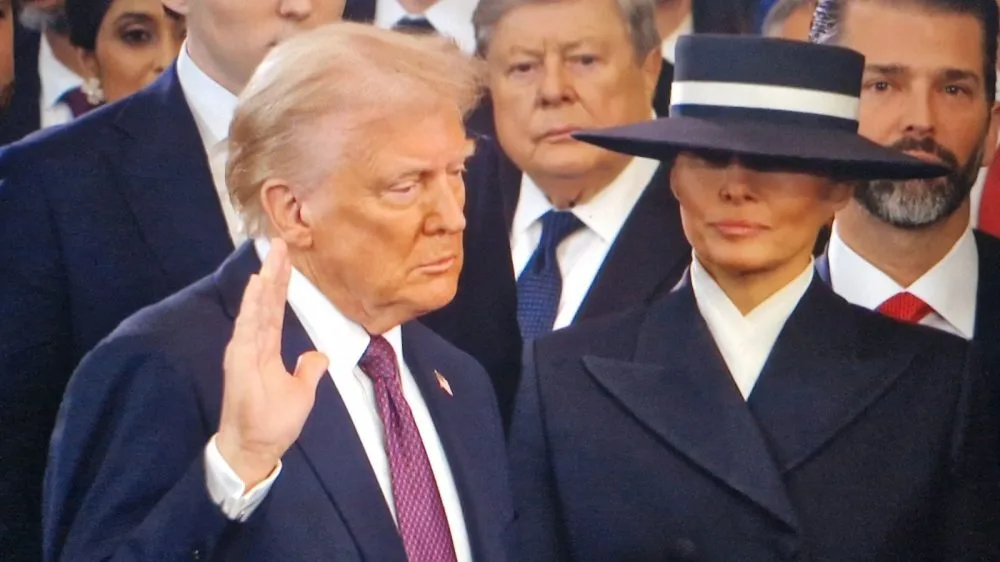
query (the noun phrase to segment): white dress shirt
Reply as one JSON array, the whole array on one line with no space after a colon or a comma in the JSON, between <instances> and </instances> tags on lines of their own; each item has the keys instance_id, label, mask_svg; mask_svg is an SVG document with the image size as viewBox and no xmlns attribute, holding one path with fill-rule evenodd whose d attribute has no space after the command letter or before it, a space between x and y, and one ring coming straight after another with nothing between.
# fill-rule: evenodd
<instances>
[{"instance_id":1,"label":"white dress shirt","mask_svg":"<svg viewBox=\"0 0 1000 562\"><path fill-rule=\"evenodd\" d=\"M693 32L693 17L690 12L671 34L663 39L661 45L661 52L663 59L673 65L675 60L676 45L678 40L681 36L689 34Z\"/></svg>"},{"instance_id":2,"label":"white dress shirt","mask_svg":"<svg viewBox=\"0 0 1000 562\"><path fill-rule=\"evenodd\" d=\"M978 253L972 229L967 230L941 261L908 287L903 287L848 247L839 236L835 223L828 250L829 267L832 287L840 295L853 304L873 310L894 295L905 290L927 303L934 310L919 323L960 336L968 340L972 339L975 325L979 267Z\"/></svg>"},{"instance_id":3,"label":"white dress shirt","mask_svg":"<svg viewBox=\"0 0 1000 562\"><path fill-rule=\"evenodd\" d=\"M40 122L43 129L49 127L64 124L73 120L73 114L68 105L58 100L67 91L80 87L84 80L56 58L46 37L42 33L40 41L38 60L38 69L40 81Z\"/></svg>"},{"instance_id":4,"label":"white dress shirt","mask_svg":"<svg viewBox=\"0 0 1000 562\"><path fill-rule=\"evenodd\" d=\"M417 17L423 16L435 29L439 34L453 39L462 51L469 55L474 54L476 49L474 29L472 23L472 16L479 0L439 0L422 14L409 14L397 0L377 0L374 24L379 28L390 29L406 16Z\"/></svg>"},{"instance_id":5,"label":"white dress shirt","mask_svg":"<svg viewBox=\"0 0 1000 562\"><path fill-rule=\"evenodd\" d=\"M361 326L345 318L316 287L293 267L288 293L288 302L318 351L324 353L329 359L328 372L344 403L382 491L387 505L395 520L396 512L383 425L377 409L373 382L357 366L370 342L370 336ZM402 357L401 329L397 327L383 334L396 353L403 394L410 407L424 446L439 491L459 562L471 561L472 555L463 510L448 459L421 391ZM280 466L262 483L246 494L244 485L218 452L213 437L205 451L207 483L212 498L231 519L244 521L264 498L280 472ZM264 259L270 246L266 240L258 238L253 241L259 256Z\"/></svg>"},{"instance_id":6,"label":"white dress shirt","mask_svg":"<svg viewBox=\"0 0 1000 562\"><path fill-rule=\"evenodd\" d=\"M619 232L659 166L659 161L642 158L634 158L615 180L590 200L570 209L585 226L566 237L558 247L556 254L563 282L561 296L553 329L559 329L571 324L578 311ZM554 208L542 191L527 174L523 174L519 197L512 224L510 242L515 275L519 277L539 244L542 230L541 217Z\"/></svg>"},{"instance_id":7,"label":"white dress shirt","mask_svg":"<svg viewBox=\"0 0 1000 562\"><path fill-rule=\"evenodd\" d=\"M223 87L202 71L189 56L186 42L181 50L177 59L177 75L183 93L193 116L205 149L214 183L231 239L237 246L247 239L242 222L231 201L225 179L225 171L228 154L228 141L229 129L238 101L237 96Z\"/></svg>"},{"instance_id":8,"label":"white dress shirt","mask_svg":"<svg viewBox=\"0 0 1000 562\"><path fill-rule=\"evenodd\" d=\"M708 327L732 376L744 399L748 399L784 325L809 287L814 277L814 267L812 262L800 275L744 316L694 256L690 270L691 282L698 308Z\"/></svg>"}]
</instances>

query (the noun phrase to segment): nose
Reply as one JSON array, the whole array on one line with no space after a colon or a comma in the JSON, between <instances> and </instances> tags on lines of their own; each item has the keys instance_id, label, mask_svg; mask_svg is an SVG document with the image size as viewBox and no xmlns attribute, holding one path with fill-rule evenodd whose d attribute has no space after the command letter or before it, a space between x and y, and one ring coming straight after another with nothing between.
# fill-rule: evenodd
<instances>
[{"instance_id":1,"label":"nose","mask_svg":"<svg viewBox=\"0 0 1000 562\"><path fill-rule=\"evenodd\" d=\"M920 138L934 135L936 114L933 102L933 97L929 89L912 88L901 105L902 117L902 126L904 134Z\"/></svg>"},{"instance_id":2,"label":"nose","mask_svg":"<svg viewBox=\"0 0 1000 562\"><path fill-rule=\"evenodd\" d=\"M541 83L539 89L539 101L543 107L556 106L567 102L572 99L572 85L571 80L562 64L557 60L551 58L545 61Z\"/></svg>"},{"instance_id":3,"label":"nose","mask_svg":"<svg viewBox=\"0 0 1000 562\"><path fill-rule=\"evenodd\" d=\"M755 196L752 186L754 171L735 158L734 158L725 169L725 174L719 192L720 198L728 202L737 203L754 200Z\"/></svg>"},{"instance_id":4,"label":"nose","mask_svg":"<svg viewBox=\"0 0 1000 562\"><path fill-rule=\"evenodd\" d=\"M314 0L282 0L279 5L279 13L282 18L297 21L303 21L307 19L312 15Z\"/></svg>"},{"instance_id":5,"label":"nose","mask_svg":"<svg viewBox=\"0 0 1000 562\"><path fill-rule=\"evenodd\" d=\"M434 219L428 223L431 230L437 233L446 233L451 234L463 232L467 224L464 211L465 195L465 189L464 182L443 178L435 188L437 192L437 196L434 201L434 207L432 215Z\"/></svg>"}]
</instances>

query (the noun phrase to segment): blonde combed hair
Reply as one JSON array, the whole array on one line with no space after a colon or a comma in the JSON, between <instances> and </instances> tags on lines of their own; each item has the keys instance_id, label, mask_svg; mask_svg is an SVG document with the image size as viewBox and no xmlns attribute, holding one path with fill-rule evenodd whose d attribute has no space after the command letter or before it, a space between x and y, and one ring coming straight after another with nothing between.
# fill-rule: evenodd
<instances>
[{"instance_id":1,"label":"blonde combed hair","mask_svg":"<svg viewBox=\"0 0 1000 562\"><path fill-rule=\"evenodd\" d=\"M344 153L365 145L365 125L423 111L441 104L452 104L464 116L476 106L486 81L482 62L461 52L453 41L438 36L409 34L356 23L339 22L308 31L276 46L261 63L241 95L230 130L226 181L231 199L250 235L262 234L266 221L259 196L266 181L277 178L305 185L317 185L343 158ZM332 152L318 163L309 148L320 136ZM318 123L329 123L332 116L338 126L319 130Z\"/></svg>"}]
</instances>

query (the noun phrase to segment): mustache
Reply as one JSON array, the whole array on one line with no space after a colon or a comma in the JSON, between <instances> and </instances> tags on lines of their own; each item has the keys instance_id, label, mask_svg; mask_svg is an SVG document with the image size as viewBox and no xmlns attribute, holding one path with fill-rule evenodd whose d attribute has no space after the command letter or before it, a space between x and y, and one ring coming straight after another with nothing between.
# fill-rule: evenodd
<instances>
[{"instance_id":1,"label":"mustache","mask_svg":"<svg viewBox=\"0 0 1000 562\"><path fill-rule=\"evenodd\" d=\"M934 155L954 171L959 167L958 159L954 153L936 142L933 138L927 137L922 138L904 137L890 146L893 148L902 151L918 151Z\"/></svg>"}]
</instances>

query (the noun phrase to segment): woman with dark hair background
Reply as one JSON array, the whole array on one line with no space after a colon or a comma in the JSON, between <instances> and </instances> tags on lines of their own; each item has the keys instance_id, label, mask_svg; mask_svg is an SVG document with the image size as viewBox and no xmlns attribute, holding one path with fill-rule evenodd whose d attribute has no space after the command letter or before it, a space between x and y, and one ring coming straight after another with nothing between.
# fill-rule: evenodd
<instances>
[{"instance_id":1,"label":"woman with dark hair background","mask_svg":"<svg viewBox=\"0 0 1000 562\"><path fill-rule=\"evenodd\" d=\"M103 103L113 102L132 94L149 84L172 63L178 54L185 36L184 20L181 16L163 7L159 0L66 0L66 12L70 27L71 42L78 48L87 72L84 84L80 90L67 94L67 101L76 116Z\"/></svg>"}]
</instances>

